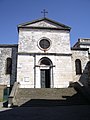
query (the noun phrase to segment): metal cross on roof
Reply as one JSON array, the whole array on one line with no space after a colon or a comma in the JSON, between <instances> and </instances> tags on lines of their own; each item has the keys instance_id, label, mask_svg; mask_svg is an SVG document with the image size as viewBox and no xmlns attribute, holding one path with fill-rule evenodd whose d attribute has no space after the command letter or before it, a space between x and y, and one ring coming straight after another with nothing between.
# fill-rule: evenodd
<instances>
[{"instance_id":1,"label":"metal cross on roof","mask_svg":"<svg viewBox=\"0 0 90 120\"><path fill-rule=\"evenodd\" d=\"M40 12L43 13L45 19L47 13L48 13L44 8L43 11Z\"/></svg>"}]
</instances>

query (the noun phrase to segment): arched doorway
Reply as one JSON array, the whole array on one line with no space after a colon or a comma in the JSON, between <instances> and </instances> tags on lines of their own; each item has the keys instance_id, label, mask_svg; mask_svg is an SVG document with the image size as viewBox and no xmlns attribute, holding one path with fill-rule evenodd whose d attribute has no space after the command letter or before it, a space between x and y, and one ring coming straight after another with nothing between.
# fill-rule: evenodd
<instances>
[{"instance_id":1,"label":"arched doorway","mask_svg":"<svg viewBox=\"0 0 90 120\"><path fill-rule=\"evenodd\" d=\"M51 80L51 67L50 67L52 64L51 60L49 58L45 57L43 57L40 61L40 78L41 84L41 88L50 88Z\"/></svg>"}]
</instances>

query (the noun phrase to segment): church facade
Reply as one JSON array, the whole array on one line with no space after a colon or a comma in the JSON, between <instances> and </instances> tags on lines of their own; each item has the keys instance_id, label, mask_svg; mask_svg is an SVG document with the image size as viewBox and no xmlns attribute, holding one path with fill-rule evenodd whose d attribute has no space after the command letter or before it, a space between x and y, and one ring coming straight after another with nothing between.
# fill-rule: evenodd
<instances>
[{"instance_id":1,"label":"church facade","mask_svg":"<svg viewBox=\"0 0 90 120\"><path fill-rule=\"evenodd\" d=\"M90 55L90 39L79 39L77 43L71 48L70 45L70 32L71 28L68 26L57 22L47 18L43 18L34 21L25 23L18 25L18 34L19 36L18 45L0 45L0 60L1 64L0 69L0 85L3 86L3 85L8 87L13 86L13 85L15 81L19 82L20 86L20 88L65 88L69 87L71 83L73 83L77 81L86 86L90 84L90 67L89 63Z\"/></svg>"}]
</instances>

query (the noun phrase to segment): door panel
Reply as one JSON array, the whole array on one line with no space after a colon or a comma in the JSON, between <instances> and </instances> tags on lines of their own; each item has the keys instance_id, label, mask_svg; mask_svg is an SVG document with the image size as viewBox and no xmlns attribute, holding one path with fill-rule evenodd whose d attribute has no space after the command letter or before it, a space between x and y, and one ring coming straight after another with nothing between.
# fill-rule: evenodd
<instances>
[{"instance_id":1,"label":"door panel","mask_svg":"<svg viewBox=\"0 0 90 120\"><path fill-rule=\"evenodd\" d=\"M50 88L50 69L41 69L41 88Z\"/></svg>"},{"instance_id":2,"label":"door panel","mask_svg":"<svg viewBox=\"0 0 90 120\"><path fill-rule=\"evenodd\" d=\"M45 72L45 84L46 88L50 88L50 69L47 69Z\"/></svg>"},{"instance_id":3,"label":"door panel","mask_svg":"<svg viewBox=\"0 0 90 120\"><path fill-rule=\"evenodd\" d=\"M41 88L45 88L45 70L42 69L41 72Z\"/></svg>"}]
</instances>

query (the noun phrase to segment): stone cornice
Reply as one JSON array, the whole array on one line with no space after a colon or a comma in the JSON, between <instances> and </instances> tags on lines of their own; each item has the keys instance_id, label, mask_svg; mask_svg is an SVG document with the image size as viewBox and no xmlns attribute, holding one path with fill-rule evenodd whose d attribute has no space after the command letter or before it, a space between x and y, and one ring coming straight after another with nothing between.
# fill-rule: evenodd
<instances>
[{"instance_id":1,"label":"stone cornice","mask_svg":"<svg viewBox=\"0 0 90 120\"><path fill-rule=\"evenodd\" d=\"M35 27L27 26L29 27L22 26L20 27L19 26L18 33L20 28L24 29L37 29L41 30L39 29L44 30L61 30L66 31L70 31L70 29L66 28L56 28L44 27Z\"/></svg>"},{"instance_id":2,"label":"stone cornice","mask_svg":"<svg viewBox=\"0 0 90 120\"><path fill-rule=\"evenodd\" d=\"M31 56L40 55L51 55L54 56L52 55L57 56L71 56L73 54L69 53L31 53L21 52L16 53L19 55L33 55Z\"/></svg>"}]
</instances>

